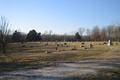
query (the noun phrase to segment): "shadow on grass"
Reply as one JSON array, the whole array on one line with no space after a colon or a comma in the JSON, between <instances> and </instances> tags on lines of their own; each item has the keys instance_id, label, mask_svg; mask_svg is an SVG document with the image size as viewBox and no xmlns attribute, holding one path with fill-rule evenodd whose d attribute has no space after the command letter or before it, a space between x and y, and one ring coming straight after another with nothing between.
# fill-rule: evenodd
<instances>
[{"instance_id":1,"label":"shadow on grass","mask_svg":"<svg viewBox=\"0 0 120 80\"><path fill-rule=\"evenodd\" d=\"M9 80L9 78L12 78L13 77L13 79L16 77L17 77L17 79L19 79L18 77L24 77L25 78L26 77L26 80L27 78L29 79L29 78L34 80L34 79L40 79L41 80L41 79L45 79L45 80L58 80L58 79L63 79L68 77L54 77L54 76L42 76L42 75L34 75L34 74L29 75L27 74L26 76L25 74L6 74L4 73L4 74L0 74L0 77L2 77L2 80L6 79L5 80ZM22 79L20 78L20 80ZM13 76L14 76L14 77Z\"/></svg>"},{"instance_id":2,"label":"shadow on grass","mask_svg":"<svg viewBox=\"0 0 120 80\"><path fill-rule=\"evenodd\" d=\"M120 80L120 69L102 69L98 71L99 73L100 74L95 75L88 73L89 74L85 74L78 76L80 75L75 75L68 78L62 80Z\"/></svg>"}]
</instances>

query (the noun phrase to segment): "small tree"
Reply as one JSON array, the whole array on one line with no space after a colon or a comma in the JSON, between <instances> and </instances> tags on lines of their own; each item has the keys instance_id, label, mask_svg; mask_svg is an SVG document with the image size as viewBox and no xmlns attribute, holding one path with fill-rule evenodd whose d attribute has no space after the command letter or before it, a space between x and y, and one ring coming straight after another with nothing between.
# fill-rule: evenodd
<instances>
[{"instance_id":1,"label":"small tree","mask_svg":"<svg viewBox=\"0 0 120 80\"><path fill-rule=\"evenodd\" d=\"M29 41L39 41L43 38L41 38L41 33L38 33L34 30L33 30L29 31L29 33L27 35L26 39Z\"/></svg>"},{"instance_id":2,"label":"small tree","mask_svg":"<svg viewBox=\"0 0 120 80\"><path fill-rule=\"evenodd\" d=\"M75 34L75 38L77 41L81 39L81 37L78 32Z\"/></svg>"},{"instance_id":3,"label":"small tree","mask_svg":"<svg viewBox=\"0 0 120 80\"><path fill-rule=\"evenodd\" d=\"M85 30L85 28L80 27L78 30L79 33L82 38L83 33Z\"/></svg>"},{"instance_id":4,"label":"small tree","mask_svg":"<svg viewBox=\"0 0 120 80\"><path fill-rule=\"evenodd\" d=\"M21 33L16 30L15 31L12 36L12 40L15 42L20 42L21 40Z\"/></svg>"},{"instance_id":5,"label":"small tree","mask_svg":"<svg viewBox=\"0 0 120 80\"><path fill-rule=\"evenodd\" d=\"M11 30L9 29L9 25L7 19L3 16L1 16L0 25L0 42L3 48L3 53L5 53L5 48L8 43L10 39L10 34Z\"/></svg>"}]
</instances>

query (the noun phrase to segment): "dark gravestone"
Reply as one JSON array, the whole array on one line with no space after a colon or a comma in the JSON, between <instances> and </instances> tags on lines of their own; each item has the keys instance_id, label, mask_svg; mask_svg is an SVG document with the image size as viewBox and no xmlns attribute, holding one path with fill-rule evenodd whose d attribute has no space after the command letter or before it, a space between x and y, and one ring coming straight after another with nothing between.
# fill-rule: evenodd
<instances>
[{"instance_id":1,"label":"dark gravestone","mask_svg":"<svg viewBox=\"0 0 120 80\"><path fill-rule=\"evenodd\" d=\"M56 46L59 46L59 44L56 44Z\"/></svg>"},{"instance_id":2,"label":"dark gravestone","mask_svg":"<svg viewBox=\"0 0 120 80\"><path fill-rule=\"evenodd\" d=\"M27 47L24 45L22 45L22 47Z\"/></svg>"},{"instance_id":3,"label":"dark gravestone","mask_svg":"<svg viewBox=\"0 0 120 80\"><path fill-rule=\"evenodd\" d=\"M106 42L103 43L106 44Z\"/></svg>"},{"instance_id":4,"label":"dark gravestone","mask_svg":"<svg viewBox=\"0 0 120 80\"><path fill-rule=\"evenodd\" d=\"M77 50L73 48L72 48L69 50Z\"/></svg>"},{"instance_id":5,"label":"dark gravestone","mask_svg":"<svg viewBox=\"0 0 120 80\"><path fill-rule=\"evenodd\" d=\"M114 43L117 45L118 45L118 43Z\"/></svg>"},{"instance_id":6,"label":"dark gravestone","mask_svg":"<svg viewBox=\"0 0 120 80\"><path fill-rule=\"evenodd\" d=\"M55 49L57 50L57 46Z\"/></svg>"},{"instance_id":7,"label":"dark gravestone","mask_svg":"<svg viewBox=\"0 0 120 80\"><path fill-rule=\"evenodd\" d=\"M83 44L85 43L80 43Z\"/></svg>"},{"instance_id":8,"label":"dark gravestone","mask_svg":"<svg viewBox=\"0 0 120 80\"><path fill-rule=\"evenodd\" d=\"M65 46L68 47L68 45Z\"/></svg>"},{"instance_id":9,"label":"dark gravestone","mask_svg":"<svg viewBox=\"0 0 120 80\"><path fill-rule=\"evenodd\" d=\"M85 47L81 45L80 47Z\"/></svg>"},{"instance_id":10,"label":"dark gravestone","mask_svg":"<svg viewBox=\"0 0 120 80\"><path fill-rule=\"evenodd\" d=\"M64 43L64 45L67 45L67 43Z\"/></svg>"},{"instance_id":11,"label":"dark gravestone","mask_svg":"<svg viewBox=\"0 0 120 80\"><path fill-rule=\"evenodd\" d=\"M47 53L53 53L49 51L50 52L46 51L44 52Z\"/></svg>"}]
</instances>

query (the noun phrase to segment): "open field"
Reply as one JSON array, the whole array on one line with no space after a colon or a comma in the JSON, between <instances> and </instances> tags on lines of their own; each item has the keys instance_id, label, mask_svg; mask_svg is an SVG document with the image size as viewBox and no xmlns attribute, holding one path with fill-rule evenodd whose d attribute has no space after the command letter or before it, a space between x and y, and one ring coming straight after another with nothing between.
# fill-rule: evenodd
<instances>
[{"instance_id":1,"label":"open field","mask_svg":"<svg viewBox=\"0 0 120 80\"><path fill-rule=\"evenodd\" d=\"M50 66L46 64L55 63L67 62L69 63L78 61L83 59L84 58L88 57L89 58L105 58L109 56L112 56L113 53L111 48L117 49L116 48L116 47L120 47L120 43L117 44L119 45L115 45L116 42L112 42L114 43L113 46L109 46L105 44L106 45L102 45L103 42L83 42L85 43L84 45L86 49L83 49L83 47L78 47L80 46L82 42L66 42L68 46L67 48L64 44L64 46L60 46L56 47L58 48L57 52L55 49L55 42L48 42L48 45L45 45L46 42L28 42L23 44L19 43L12 43L8 45L7 50L6 48L7 53L3 54L1 50L0 55L0 72L11 71L17 69L33 69L43 67L46 65L46 66ZM78 80L80 79L79 75L70 75L75 77L71 78L73 80ZM91 77L91 80L93 77L97 79L100 78L101 78L102 74L100 75L98 75L98 77L92 75L87 77ZM112 73L109 74L110 69L109 71L106 70L103 75L107 74L109 75L107 76L114 74ZM88 46L90 43L94 45L92 46L94 47L90 48ZM76 50L69 50L75 46L76 46ZM113 51L116 53L119 53L119 49ZM117 67L113 72L119 69L119 65L115 67ZM46 54L45 51L50 51L53 53L50 53ZM62 44L65 42L58 42L58 44ZM116 74L117 76L119 75L119 72L117 72L118 74ZM120 56L119 54L115 54L118 56ZM21 46L26 46L26 48ZM64 49L67 51L62 51ZM59 53L58 50L61 50ZM112 52L111 54L108 53ZM118 63L116 64L119 64L119 60ZM117 56L113 56L115 57ZM101 73L103 73L102 71Z\"/></svg>"}]
</instances>

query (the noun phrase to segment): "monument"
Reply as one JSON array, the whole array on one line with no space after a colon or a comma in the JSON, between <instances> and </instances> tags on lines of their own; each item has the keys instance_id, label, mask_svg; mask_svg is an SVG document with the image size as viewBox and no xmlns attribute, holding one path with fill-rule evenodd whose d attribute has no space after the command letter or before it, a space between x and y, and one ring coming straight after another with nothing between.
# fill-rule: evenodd
<instances>
[{"instance_id":1,"label":"monument","mask_svg":"<svg viewBox=\"0 0 120 80\"><path fill-rule=\"evenodd\" d=\"M112 42L112 40L109 40L108 43L108 45L113 45Z\"/></svg>"},{"instance_id":2,"label":"monument","mask_svg":"<svg viewBox=\"0 0 120 80\"><path fill-rule=\"evenodd\" d=\"M92 44L89 44L89 48L92 48Z\"/></svg>"}]
</instances>

